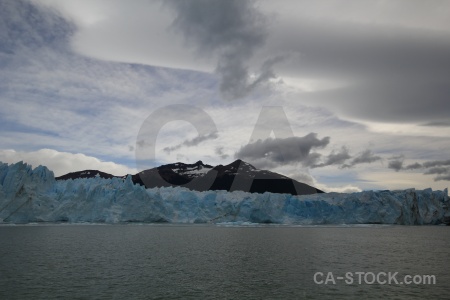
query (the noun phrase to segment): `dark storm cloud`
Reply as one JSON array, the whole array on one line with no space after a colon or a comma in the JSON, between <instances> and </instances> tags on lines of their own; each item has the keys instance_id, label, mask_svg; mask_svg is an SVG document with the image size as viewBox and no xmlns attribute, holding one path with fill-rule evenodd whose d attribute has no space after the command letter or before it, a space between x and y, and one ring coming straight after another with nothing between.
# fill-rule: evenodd
<instances>
[{"instance_id":1,"label":"dark storm cloud","mask_svg":"<svg viewBox=\"0 0 450 300\"><path fill-rule=\"evenodd\" d=\"M404 155L396 155L398 156L393 156L389 158L388 167L390 169L392 169L398 172L403 169L404 169L403 164L404 166ZM407 167L410 167L411 169L415 167L417 166L415 165L411 165Z\"/></svg>"},{"instance_id":2,"label":"dark storm cloud","mask_svg":"<svg viewBox=\"0 0 450 300\"><path fill-rule=\"evenodd\" d=\"M196 146L204 141L218 138L218 134L217 132L213 132L205 135L200 135L192 139L185 140L184 142L175 146L170 147L166 147L163 149L166 153L170 154L170 153L179 149L183 147L191 147Z\"/></svg>"},{"instance_id":3,"label":"dark storm cloud","mask_svg":"<svg viewBox=\"0 0 450 300\"><path fill-rule=\"evenodd\" d=\"M403 167L403 160L395 159L397 160L393 160L389 161L388 166L388 168L395 170L396 172L400 171Z\"/></svg>"},{"instance_id":4,"label":"dark storm cloud","mask_svg":"<svg viewBox=\"0 0 450 300\"><path fill-rule=\"evenodd\" d=\"M355 156L351 155L348 148L344 146L338 151L333 150L329 155L325 156L312 150L316 148L324 148L330 143L330 138L326 137L322 139L318 139L316 133L311 133L303 137L293 137L281 139L277 138L269 138L265 140L259 140L243 147L235 154L235 158L251 161L256 167L262 167L272 168L283 165L294 164L301 163L304 167L317 168L339 165L339 168L350 168L358 164L371 163L381 160L381 157L376 155L370 150L366 150L361 152Z\"/></svg>"},{"instance_id":5,"label":"dark storm cloud","mask_svg":"<svg viewBox=\"0 0 450 300\"><path fill-rule=\"evenodd\" d=\"M352 165L364 163L370 163L381 160L381 157L377 156L370 151L371 150L366 150L352 160Z\"/></svg>"},{"instance_id":6,"label":"dark storm cloud","mask_svg":"<svg viewBox=\"0 0 450 300\"><path fill-rule=\"evenodd\" d=\"M450 181L450 169L446 168L448 169L446 171L440 170L438 171L441 173L438 173L436 171L438 170L434 170L431 172L436 172L436 173L430 173L426 172L424 173L425 175L430 174L438 174L438 176L434 177L434 181ZM435 169L437 169L436 167Z\"/></svg>"},{"instance_id":7,"label":"dark storm cloud","mask_svg":"<svg viewBox=\"0 0 450 300\"><path fill-rule=\"evenodd\" d=\"M424 175L439 175L434 178L435 181L446 180L450 180L450 160L440 160L428 161L421 164L417 162L403 167L403 157L401 156L392 159L389 163L388 167L396 171L405 170L413 170L422 169Z\"/></svg>"},{"instance_id":8,"label":"dark storm cloud","mask_svg":"<svg viewBox=\"0 0 450 300\"><path fill-rule=\"evenodd\" d=\"M331 165L343 164L345 161L351 158L351 154L350 156L349 151L346 147L342 147L340 151L336 152L337 151L334 151L329 154L324 162L316 165L312 165L311 167L314 168L323 167Z\"/></svg>"},{"instance_id":9,"label":"dark storm cloud","mask_svg":"<svg viewBox=\"0 0 450 300\"><path fill-rule=\"evenodd\" d=\"M371 23L360 24L332 21L309 21L305 20L297 22L296 32L280 29L274 43L285 51L299 53L298 58L283 65L284 73L300 77L337 80L346 83L345 87L305 95L311 102L320 103L344 115L367 120L397 122L406 122L440 124L447 123L450 112L450 55L450 33L445 31L437 31Z\"/></svg>"},{"instance_id":10,"label":"dark storm cloud","mask_svg":"<svg viewBox=\"0 0 450 300\"><path fill-rule=\"evenodd\" d=\"M430 161L423 163L423 166L426 168L440 166L450 166L450 160L436 160L434 161Z\"/></svg>"},{"instance_id":11,"label":"dark storm cloud","mask_svg":"<svg viewBox=\"0 0 450 300\"><path fill-rule=\"evenodd\" d=\"M439 175L434 178L435 181L448 180L450 181L450 160L436 160L434 161L429 161L422 164L424 168L428 168L425 172L424 174L427 175L429 174L432 175L434 174Z\"/></svg>"},{"instance_id":12,"label":"dark storm cloud","mask_svg":"<svg viewBox=\"0 0 450 300\"><path fill-rule=\"evenodd\" d=\"M426 78L422 75L432 75L431 79L440 78L449 73L448 69L450 62L447 53L450 48L449 33L438 31L400 27L400 26L369 23L361 23L356 26L351 22L342 22L322 20L323 22L309 20L305 18L298 21L295 31L285 29L278 33L277 41L281 42L284 50L296 51L301 54L298 64L291 65L291 71L302 74L306 74L316 77L342 76L346 78L355 78L359 75L381 78L385 75L401 78L405 75L409 78ZM420 70L420 74L412 73L407 73ZM294 70L301 65L302 69Z\"/></svg>"},{"instance_id":13,"label":"dark storm cloud","mask_svg":"<svg viewBox=\"0 0 450 300\"><path fill-rule=\"evenodd\" d=\"M346 164L342 165L342 168L349 168L359 164L368 163L372 163L381 160L381 158L380 156L376 156L371 150L365 150L353 158L349 164Z\"/></svg>"},{"instance_id":14,"label":"dark storm cloud","mask_svg":"<svg viewBox=\"0 0 450 300\"><path fill-rule=\"evenodd\" d=\"M403 122L422 123L433 119L437 120L434 124L441 123L439 120L445 120L450 113L450 103L449 99L450 91L450 82L431 82L425 78L423 82L417 79L402 79L389 81L381 80L370 82L360 82L351 86L317 93L311 97L333 107L339 105L336 109L345 115L355 117L366 120L389 122Z\"/></svg>"},{"instance_id":15,"label":"dark storm cloud","mask_svg":"<svg viewBox=\"0 0 450 300\"><path fill-rule=\"evenodd\" d=\"M264 44L267 36L266 29L267 18L257 10L253 1L229 0L187 0L183 1L168 1L169 6L175 9L177 16L172 26L184 35L186 42L195 48L199 55L218 55L218 62L215 70L221 76L220 90L225 98L231 100L244 97L258 84L275 76L271 68L274 63L278 62L278 58L267 60L261 68L261 73L251 83L249 79L248 62L252 57L257 49Z\"/></svg>"},{"instance_id":16,"label":"dark storm cloud","mask_svg":"<svg viewBox=\"0 0 450 300\"><path fill-rule=\"evenodd\" d=\"M424 167L421 164L416 162L416 163L408 165L403 169L410 170L418 169Z\"/></svg>"},{"instance_id":17,"label":"dark storm cloud","mask_svg":"<svg viewBox=\"0 0 450 300\"><path fill-rule=\"evenodd\" d=\"M311 133L303 137L291 137L283 139L279 138L269 138L265 140L258 140L243 147L235 154L235 158L239 158L250 162L259 161L258 167L262 164L268 166L285 165L295 163L301 163L305 166L315 165L320 157L320 154L312 152L311 151L316 148L325 148L329 143L331 138L327 137L318 140L316 133Z\"/></svg>"},{"instance_id":18,"label":"dark storm cloud","mask_svg":"<svg viewBox=\"0 0 450 300\"><path fill-rule=\"evenodd\" d=\"M448 174L449 172L449 168L445 167L433 167L429 169L423 174L427 175L432 174L439 174L437 175Z\"/></svg>"}]
</instances>

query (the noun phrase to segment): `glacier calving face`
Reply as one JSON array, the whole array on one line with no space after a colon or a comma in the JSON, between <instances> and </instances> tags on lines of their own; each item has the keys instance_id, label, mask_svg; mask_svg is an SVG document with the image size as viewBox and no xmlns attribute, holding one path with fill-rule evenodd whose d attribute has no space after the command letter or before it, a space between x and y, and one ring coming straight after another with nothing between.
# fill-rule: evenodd
<instances>
[{"instance_id":1,"label":"glacier calving face","mask_svg":"<svg viewBox=\"0 0 450 300\"><path fill-rule=\"evenodd\" d=\"M0 163L0 223L57 222L104 222L108 223L129 222L160 222L197 223L242 222L292 224L388 224L442 224L449 218L449 199L447 190L441 191L424 190L384 191L368 191L350 194L333 193L296 196L285 194L214 191L198 192L179 187L173 187L146 189L139 185L134 185L129 175L125 180L118 178L107 179L97 178L56 181L53 172L42 166L33 169L27 164L21 162L10 165Z\"/></svg>"}]
</instances>

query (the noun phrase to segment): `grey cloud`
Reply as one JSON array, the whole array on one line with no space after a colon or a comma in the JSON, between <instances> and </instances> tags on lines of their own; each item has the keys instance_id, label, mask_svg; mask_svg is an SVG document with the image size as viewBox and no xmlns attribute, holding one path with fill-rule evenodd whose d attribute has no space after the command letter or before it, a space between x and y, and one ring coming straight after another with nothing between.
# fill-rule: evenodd
<instances>
[{"instance_id":1,"label":"grey cloud","mask_svg":"<svg viewBox=\"0 0 450 300\"><path fill-rule=\"evenodd\" d=\"M450 112L450 103L447 98L450 92L450 33L446 31L438 31L370 23L359 24L322 20L323 22L299 18L298 22L279 29L272 34L276 36L270 44L275 49L298 54L297 59L292 59L283 64L279 72L291 76L342 81L347 85L338 89L322 91L305 94L303 98L312 103L325 105L344 116L377 121L426 123L437 124L447 123ZM289 29L296 25L295 33Z\"/></svg>"},{"instance_id":2,"label":"grey cloud","mask_svg":"<svg viewBox=\"0 0 450 300\"><path fill-rule=\"evenodd\" d=\"M353 159L352 164L371 163L377 161L381 159L381 157L374 155L371 150L365 150L359 155Z\"/></svg>"},{"instance_id":3,"label":"grey cloud","mask_svg":"<svg viewBox=\"0 0 450 300\"><path fill-rule=\"evenodd\" d=\"M332 164L340 164L351 157L347 148L346 147L342 147L341 151L336 153L333 152L329 155L325 164L331 165Z\"/></svg>"},{"instance_id":4,"label":"grey cloud","mask_svg":"<svg viewBox=\"0 0 450 300\"><path fill-rule=\"evenodd\" d=\"M201 135L194 138L190 140L185 140L187 141L183 142L183 145L188 146L188 147L195 146L204 141L212 139L216 139L218 137L218 133L216 132L212 132L212 133L205 135Z\"/></svg>"},{"instance_id":5,"label":"grey cloud","mask_svg":"<svg viewBox=\"0 0 450 300\"><path fill-rule=\"evenodd\" d=\"M175 151L181 148L182 146L182 144L178 144L178 145L170 147L166 147L162 150L169 154L174 151Z\"/></svg>"},{"instance_id":6,"label":"grey cloud","mask_svg":"<svg viewBox=\"0 0 450 300\"><path fill-rule=\"evenodd\" d=\"M245 145L235 154L235 158L239 158L251 162L255 162L259 166L270 166L285 165L295 163L300 163L305 166L309 166L317 163L317 161L320 157L320 154L312 152L311 151L316 148L325 148L329 143L331 138L327 137L318 140L316 133L311 133L303 137L291 137L283 139L277 138L269 138L265 140L257 140L256 142Z\"/></svg>"},{"instance_id":7,"label":"grey cloud","mask_svg":"<svg viewBox=\"0 0 450 300\"><path fill-rule=\"evenodd\" d=\"M416 163L408 165L405 167L403 167L403 156L399 156L390 161L388 167L396 171L405 170L412 170L423 169L423 175L439 175L434 178L435 181L446 180L450 180L450 160L440 160L428 161L421 164L416 162Z\"/></svg>"},{"instance_id":8,"label":"grey cloud","mask_svg":"<svg viewBox=\"0 0 450 300\"><path fill-rule=\"evenodd\" d=\"M263 64L260 69L260 72L258 77L250 84L248 88L248 92L249 92L259 84L267 81L270 79L275 78L277 77L275 73L274 74L273 66L285 60L286 59L286 55L280 55L275 57L267 59Z\"/></svg>"},{"instance_id":9,"label":"grey cloud","mask_svg":"<svg viewBox=\"0 0 450 300\"><path fill-rule=\"evenodd\" d=\"M438 122L447 118L450 113L450 103L447 98L450 93L450 82L430 82L425 80L406 78L405 79L387 80L381 79L364 82L359 82L342 88L313 93L310 97L310 100L318 101L338 111L343 115L357 117L366 120L389 122L405 122L422 123L431 120Z\"/></svg>"},{"instance_id":10,"label":"grey cloud","mask_svg":"<svg viewBox=\"0 0 450 300\"><path fill-rule=\"evenodd\" d=\"M406 74L408 78L426 78L421 74L408 74L408 72L420 71L433 76L447 74L450 61L446 54L450 48L448 37L449 33L444 31L421 30L396 26L370 23L359 24L356 28L354 23L325 20L315 20L307 18L299 18L295 24L288 24L289 27L278 28L276 39L274 42L278 42L278 48L288 51L300 53L299 59L284 67L293 73L305 75L309 74L315 77L334 77L340 75L346 78L356 78L360 76L375 78L382 78L385 74L392 78L399 78ZM291 30L296 25L295 32ZM304 67L296 70L300 66Z\"/></svg>"},{"instance_id":11,"label":"grey cloud","mask_svg":"<svg viewBox=\"0 0 450 300\"><path fill-rule=\"evenodd\" d=\"M423 174L427 175L432 174L438 174L438 175L450 173L450 169L445 167L433 167L429 169Z\"/></svg>"},{"instance_id":12,"label":"grey cloud","mask_svg":"<svg viewBox=\"0 0 450 300\"><path fill-rule=\"evenodd\" d=\"M449 166L450 164L450 160L436 160L434 161L430 161L423 163L423 166L426 168L438 166Z\"/></svg>"},{"instance_id":13,"label":"grey cloud","mask_svg":"<svg viewBox=\"0 0 450 300\"><path fill-rule=\"evenodd\" d=\"M346 160L351 158L349 151L346 147L342 147L340 151L336 152L334 151L329 154L324 162L316 165L313 165L310 167L315 168L328 166L330 165L343 164Z\"/></svg>"},{"instance_id":14,"label":"grey cloud","mask_svg":"<svg viewBox=\"0 0 450 300\"><path fill-rule=\"evenodd\" d=\"M398 172L403 169L404 159L404 155L396 155L398 156L393 156L389 158L388 168L391 169L396 170L394 171ZM412 164L411 167L413 167Z\"/></svg>"},{"instance_id":15,"label":"grey cloud","mask_svg":"<svg viewBox=\"0 0 450 300\"><path fill-rule=\"evenodd\" d=\"M403 167L403 160L391 160L390 162L389 160L388 168L393 169L397 172L400 171Z\"/></svg>"},{"instance_id":16,"label":"grey cloud","mask_svg":"<svg viewBox=\"0 0 450 300\"><path fill-rule=\"evenodd\" d=\"M167 153L169 153L179 149L183 147L191 147L196 146L201 143L207 140L214 139L218 138L218 134L217 132L213 132L205 135L200 135L192 139L188 140L186 140L180 144L170 147L165 147L163 150Z\"/></svg>"},{"instance_id":17,"label":"grey cloud","mask_svg":"<svg viewBox=\"0 0 450 300\"><path fill-rule=\"evenodd\" d=\"M430 161L423 163L423 168L429 168L425 171L424 175L439 175L434 178L435 181L448 180L450 181L450 166L450 160L436 160L434 161Z\"/></svg>"},{"instance_id":18,"label":"grey cloud","mask_svg":"<svg viewBox=\"0 0 450 300\"><path fill-rule=\"evenodd\" d=\"M416 162L416 163L408 165L403 169L409 170L413 170L416 169L423 168L422 164Z\"/></svg>"},{"instance_id":19,"label":"grey cloud","mask_svg":"<svg viewBox=\"0 0 450 300\"><path fill-rule=\"evenodd\" d=\"M353 158L351 162L348 164L346 164L342 165L342 168L349 168L354 166L358 164L369 163L370 163L381 160L381 158L380 156L376 156L371 150L365 150Z\"/></svg>"},{"instance_id":20,"label":"grey cloud","mask_svg":"<svg viewBox=\"0 0 450 300\"><path fill-rule=\"evenodd\" d=\"M270 59L262 66L261 73L253 82L249 81L248 61L252 58L254 54L265 42L267 35L266 29L267 25L267 18L258 11L253 1L227 0L189 0L185 1L169 1L169 7L173 7L177 15L172 27L183 34L187 43L195 48L199 55L218 55L218 60L216 71L221 77L220 89L223 96L228 100L232 100L244 97L257 85L275 76L271 68L273 64L279 62L278 58Z\"/></svg>"},{"instance_id":21,"label":"grey cloud","mask_svg":"<svg viewBox=\"0 0 450 300\"><path fill-rule=\"evenodd\" d=\"M182 142L182 143L175 146L170 147L166 147L163 149L166 153L170 154L170 153L179 149L183 147L191 147L196 146L204 141L218 138L218 134L217 132L213 132L205 135L200 135L192 139L189 139Z\"/></svg>"},{"instance_id":22,"label":"grey cloud","mask_svg":"<svg viewBox=\"0 0 450 300\"><path fill-rule=\"evenodd\" d=\"M311 152L302 162L302 164L303 166L312 167L317 165L322 156L321 154L315 152Z\"/></svg>"}]
</instances>

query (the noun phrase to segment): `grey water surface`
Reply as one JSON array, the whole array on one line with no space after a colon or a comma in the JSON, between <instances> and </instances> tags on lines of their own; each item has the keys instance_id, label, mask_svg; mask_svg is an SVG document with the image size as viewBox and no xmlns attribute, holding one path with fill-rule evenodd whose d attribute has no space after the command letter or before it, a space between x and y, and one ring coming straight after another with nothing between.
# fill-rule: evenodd
<instances>
[{"instance_id":1,"label":"grey water surface","mask_svg":"<svg viewBox=\"0 0 450 300\"><path fill-rule=\"evenodd\" d=\"M342 299L378 299L382 298L401 299L450 299L450 226L387 226L377 225L355 226L287 226L173 225L131 224L111 225L37 224L33 225L0 226L0 299ZM409 282L415 277L417 283L423 275L434 275L436 284L405 284L404 275L411 275ZM389 272L395 275L395 281L388 282Z\"/></svg>"}]
</instances>

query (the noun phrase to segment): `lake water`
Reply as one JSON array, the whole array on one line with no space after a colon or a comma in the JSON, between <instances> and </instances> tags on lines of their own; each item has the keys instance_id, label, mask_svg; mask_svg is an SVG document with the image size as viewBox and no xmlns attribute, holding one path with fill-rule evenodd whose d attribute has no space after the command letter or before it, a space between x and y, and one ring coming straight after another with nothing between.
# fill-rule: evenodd
<instances>
[{"instance_id":1,"label":"lake water","mask_svg":"<svg viewBox=\"0 0 450 300\"><path fill-rule=\"evenodd\" d=\"M450 226L313 226L309 227L277 226L158 225L139 224L121 225L56 225L41 225L0 226L0 299L258 299L378 299L382 298L401 299L450 299ZM402 284L388 281L388 272L399 274L393 277L401 283L406 275L435 275L436 284ZM336 277L345 277L348 271L354 282L350 284ZM373 276L379 276L380 284ZM422 278L416 276L417 283ZM336 284L330 278L329 271ZM355 272L365 272L359 275Z\"/></svg>"}]
</instances>

